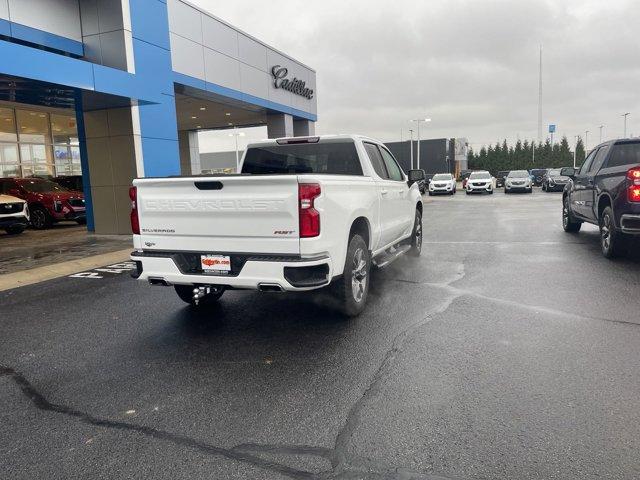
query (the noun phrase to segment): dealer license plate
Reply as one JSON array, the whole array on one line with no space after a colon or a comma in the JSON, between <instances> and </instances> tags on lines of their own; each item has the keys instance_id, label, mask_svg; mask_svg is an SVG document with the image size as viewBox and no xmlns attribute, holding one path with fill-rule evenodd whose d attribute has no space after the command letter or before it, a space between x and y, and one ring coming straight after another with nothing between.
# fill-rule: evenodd
<instances>
[{"instance_id":1,"label":"dealer license plate","mask_svg":"<svg viewBox=\"0 0 640 480\"><path fill-rule=\"evenodd\" d=\"M229 273L231 270L231 261L230 256L218 255L201 255L201 267L203 272L220 273Z\"/></svg>"}]
</instances>

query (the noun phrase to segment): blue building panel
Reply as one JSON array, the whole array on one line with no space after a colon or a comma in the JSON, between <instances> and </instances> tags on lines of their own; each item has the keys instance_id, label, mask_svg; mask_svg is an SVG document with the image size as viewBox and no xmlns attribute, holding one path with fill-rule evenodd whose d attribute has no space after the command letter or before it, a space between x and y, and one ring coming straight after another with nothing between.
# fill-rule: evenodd
<instances>
[{"instance_id":1,"label":"blue building panel","mask_svg":"<svg viewBox=\"0 0 640 480\"><path fill-rule=\"evenodd\" d=\"M180 175L179 148L177 140L169 140L144 137L142 139L143 148L144 170L145 177L164 177L174 175ZM178 161L174 161L177 157Z\"/></svg>"},{"instance_id":2,"label":"blue building panel","mask_svg":"<svg viewBox=\"0 0 640 480\"><path fill-rule=\"evenodd\" d=\"M8 21L10 24L10 36L16 39L47 47L80 56L84 54L83 44L81 42L27 26Z\"/></svg>"},{"instance_id":3,"label":"blue building panel","mask_svg":"<svg viewBox=\"0 0 640 480\"><path fill-rule=\"evenodd\" d=\"M132 32L134 39L138 39L162 48L166 50L170 50L168 15L167 3L159 0L129 0L130 14L131 18Z\"/></svg>"}]
</instances>

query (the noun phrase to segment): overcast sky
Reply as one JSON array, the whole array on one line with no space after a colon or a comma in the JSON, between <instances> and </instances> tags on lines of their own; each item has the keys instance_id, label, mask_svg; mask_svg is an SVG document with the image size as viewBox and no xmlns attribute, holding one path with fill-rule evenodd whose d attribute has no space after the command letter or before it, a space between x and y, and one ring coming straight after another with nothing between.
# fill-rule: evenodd
<instances>
[{"instance_id":1,"label":"overcast sky","mask_svg":"<svg viewBox=\"0 0 640 480\"><path fill-rule=\"evenodd\" d=\"M537 132L538 74L538 48L543 44L543 125L557 124L559 136L566 134L570 139L590 129L589 145L599 140L599 125L605 124L604 139L623 135L623 112L631 112L627 131L640 136L640 0L428 0L308 1L278 0L191 0L193 3L314 68L317 73L318 133L361 133L387 141L400 140L401 130L407 138L410 118L429 117L433 120L423 131L423 138L466 137L474 147L501 139L536 138Z\"/></svg>"}]
</instances>

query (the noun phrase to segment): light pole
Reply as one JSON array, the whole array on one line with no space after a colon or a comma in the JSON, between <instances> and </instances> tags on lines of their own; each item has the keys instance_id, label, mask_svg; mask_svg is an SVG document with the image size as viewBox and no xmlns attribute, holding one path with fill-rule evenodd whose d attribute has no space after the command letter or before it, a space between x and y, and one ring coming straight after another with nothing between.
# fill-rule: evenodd
<instances>
[{"instance_id":1,"label":"light pole","mask_svg":"<svg viewBox=\"0 0 640 480\"><path fill-rule=\"evenodd\" d=\"M246 136L244 132L239 132L237 131L237 127L234 127L234 133L229 134L228 136L231 136L235 137L235 142L236 164L236 173L239 173L239 156L238 141L238 137L242 136Z\"/></svg>"},{"instance_id":2,"label":"light pole","mask_svg":"<svg viewBox=\"0 0 640 480\"><path fill-rule=\"evenodd\" d=\"M586 130L585 133L585 144L584 149L585 147L585 154L588 150L588 138L589 130Z\"/></svg>"},{"instance_id":3,"label":"light pole","mask_svg":"<svg viewBox=\"0 0 640 480\"><path fill-rule=\"evenodd\" d=\"M573 159L573 167L575 170L576 166L576 158L578 141L580 137L578 136L580 135L576 135L574 136L575 140L575 143Z\"/></svg>"},{"instance_id":4,"label":"light pole","mask_svg":"<svg viewBox=\"0 0 640 480\"><path fill-rule=\"evenodd\" d=\"M413 129L409 129L410 135L410 155L411 169L415 168L414 167L413 145Z\"/></svg>"},{"instance_id":5,"label":"light pole","mask_svg":"<svg viewBox=\"0 0 640 480\"><path fill-rule=\"evenodd\" d=\"M627 116L631 114L628 112L622 115L624 118L624 133L623 138L626 138L627 136Z\"/></svg>"},{"instance_id":6,"label":"light pole","mask_svg":"<svg viewBox=\"0 0 640 480\"><path fill-rule=\"evenodd\" d=\"M603 131L604 125L601 125L598 127L600 131L600 139L599 143L602 143L603 139Z\"/></svg>"},{"instance_id":7,"label":"light pole","mask_svg":"<svg viewBox=\"0 0 640 480\"><path fill-rule=\"evenodd\" d=\"M419 170L420 166L420 123L423 122L429 122L432 120L428 118L423 118L425 119L415 119L410 121L415 122L416 122L417 126L417 165L416 165Z\"/></svg>"}]
</instances>

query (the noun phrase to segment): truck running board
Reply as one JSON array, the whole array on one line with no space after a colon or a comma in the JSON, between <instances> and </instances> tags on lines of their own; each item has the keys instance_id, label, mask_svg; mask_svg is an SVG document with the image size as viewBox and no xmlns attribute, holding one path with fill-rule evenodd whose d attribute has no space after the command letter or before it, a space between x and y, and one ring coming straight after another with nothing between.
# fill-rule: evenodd
<instances>
[{"instance_id":1,"label":"truck running board","mask_svg":"<svg viewBox=\"0 0 640 480\"><path fill-rule=\"evenodd\" d=\"M409 250L411 249L411 245L407 244L402 244L391 247L372 259L372 263L378 268L382 268L388 265L397 259Z\"/></svg>"}]
</instances>

